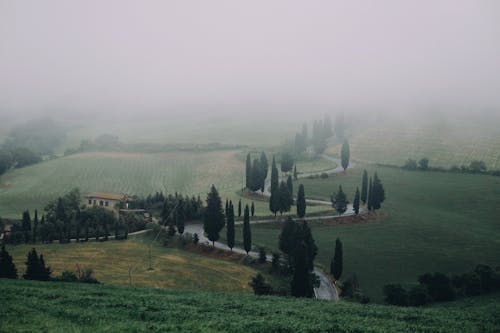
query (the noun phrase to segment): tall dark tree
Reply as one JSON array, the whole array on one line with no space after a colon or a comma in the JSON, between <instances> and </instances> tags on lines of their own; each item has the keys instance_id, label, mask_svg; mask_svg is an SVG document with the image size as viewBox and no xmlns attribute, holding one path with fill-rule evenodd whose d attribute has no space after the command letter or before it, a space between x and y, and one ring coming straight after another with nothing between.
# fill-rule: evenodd
<instances>
[{"instance_id":1,"label":"tall dark tree","mask_svg":"<svg viewBox=\"0 0 500 333\"><path fill-rule=\"evenodd\" d=\"M27 245L31 240L31 218L28 210L27 210L23 212L22 217L22 228L24 235L24 241Z\"/></svg>"},{"instance_id":2,"label":"tall dark tree","mask_svg":"<svg viewBox=\"0 0 500 333\"><path fill-rule=\"evenodd\" d=\"M353 209L355 214L358 215L359 211L360 203L360 195L359 190L357 187L356 190L354 197L353 204Z\"/></svg>"},{"instance_id":3,"label":"tall dark tree","mask_svg":"<svg viewBox=\"0 0 500 333\"><path fill-rule=\"evenodd\" d=\"M251 209L251 216L254 217L255 213L255 206L253 201L252 200L250 211Z\"/></svg>"},{"instance_id":4,"label":"tall dark tree","mask_svg":"<svg viewBox=\"0 0 500 333\"><path fill-rule=\"evenodd\" d=\"M305 242L301 241L295 248L293 257L294 257L293 275L291 285L291 292L292 296L297 297L306 297L311 298L314 292L313 289L314 287L312 281L311 274L308 268L307 261L307 248Z\"/></svg>"},{"instance_id":5,"label":"tall dark tree","mask_svg":"<svg viewBox=\"0 0 500 333\"><path fill-rule=\"evenodd\" d=\"M367 200L368 192L368 177L366 169L365 171L364 169L362 179L361 198L363 205L366 204Z\"/></svg>"},{"instance_id":6,"label":"tall dark tree","mask_svg":"<svg viewBox=\"0 0 500 333\"><path fill-rule=\"evenodd\" d=\"M367 207L369 211L372 211L373 209L373 192L372 179L370 176L368 188L368 192Z\"/></svg>"},{"instance_id":7,"label":"tall dark tree","mask_svg":"<svg viewBox=\"0 0 500 333\"><path fill-rule=\"evenodd\" d=\"M294 180L298 180L298 177L297 168L295 164L294 167L293 176Z\"/></svg>"},{"instance_id":8,"label":"tall dark tree","mask_svg":"<svg viewBox=\"0 0 500 333\"><path fill-rule=\"evenodd\" d=\"M344 141L341 148L341 164L345 172L349 165L350 155L350 150L349 145L347 140L344 140Z\"/></svg>"},{"instance_id":9,"label":"tall dark tree","mask_svg":"<svg viewBox=\"0 0 500 333\"><path fill-rule=\"evenodd\" d=\"M297 208L297 216L300 218L304 218L306 211L306 205L305 192L303 184L300 184L299 187L297 195L297 200L296 204Z\"/></svg>"},{"instance_id":10,"label":"tall dark tree","mask_svg":"<svg viewBox=\"0 0 500 333\"><path fill-rule=\"evenodd\" d=\"M33 243L37 243L36 242L38 238L38 226L39 222L38 217L38 212L36 208L35 210L33 224L32 241Z\"/></svg>"},{"instance_id":11,"label":"tall dark tree","mask_svg":"<svg viewBox=\"0 0 500 333\"><path fill-rule=\"evenodd\" d=\"M210 191L207 195L205 212L204 217L204 230L207 234L208 239L213 243L219 239L219 233L225 225L221 199L216 188L213 184Z\"/></svg>"},{"instance_id":12,"label":"tall dark tree","mask_svg":"<svg viewBox=\"0 0 500 333\"><path fill-rule=\"evenodd\" d=\"M270 189L271 193L279 188L279 178L278 171L275 160L275 157L273 156L271 171L271 179L270 183L271 187Z\"/></svg>"},{"instance_id":13,"label":"tall dark tree","mask_svg":"<svg viewBox=\"0 0 500 333\"><path fill-rule=\"evenodd\" d=\"M3 245L0 252L0 278L15 279L17 279L17 270L14 263L13 262L12 257L6 250L4 245Z\"/></svg>"},{"instance_id":14,"label":"tall dark tree","mask_svg":"<svg viewBox=\"0 0 500 333\"><path fill-rule=\"evenodd\" d=\"M260 190L260 189L262 185L262 174L261 176L262 171L259 159L254 159L253 162L251 170L250 189L250 190L255 191Z\"/></svg>"},{"instance_id":15,"label":"tall dark tree","mask_svg":"<svg viewBox=\"0 0 500 333\"><path fill-rule=\"evenodd\" d=\"M38 256L38 255L34 247L28 254L26 264L27 266L25 274L23 276L24 279L29 280L36 280L45 281L49 280L52 272L50 268L45 266L43 255Z\"/></svg>"},{"instance_id":16,"label":"tall dark tree","mask_svg":"<svg viewBox=\"0 0 500 333\"><path fill-rule=\"evenodd\" d=\"M249 208L247 204L245 207L244 213L243 230L243 237L244 249L248 255L251 249L252 243L251 233L250 224Z\"/></svg>"},{"instance_id":17,"label":"tall dark tree","mask_svg":"<svg viewBox=\"0 0 500 333\"><path fill-rule=\"evenodd\" d=\"M269 208L272 213L276 216L277 212L280 211L281 204L280 195L281 193L279 187L275 189L274 188L271 192L271 195L269 199Z\"/></svg>"},{"instance_id":18,"label":"tall dark tree","mask_svg":"<svg viewBox=\"0 0 500 333\"><path fill-rule=\"evenodd\" d=\"M342 243L339 238L337 238L335 244L335 250L334 257L331 262L330 271L335 280L339 280L342 274L343 268L343 248Z\"/></svg>"},{"instance_id":19,"label":"tall dark tree","mask_svg":"<svg viewBox=\"0 0 500 333\"><path fill-rule=\"evenodd\" d=\"M234 208L232 203L230 200L228 210L228 214L226 215L227 221L226 236L227 242L227 246L232 250L235 244L235 227Z\"/></svg>"},{"instance_id":20,"label":"tall dark tree","mask_svg":"<svg viewBox=\"0 0 500 333\"><path fill-rule=\"evenodd\" d=\"M294 204L293 195L293 181L291 176L288 176L287 181L287 188L289 193L290 205L292 205Z\"/></svg>"},{"instance_id":21,"label":"tall dark tree","mask_svg":"<svg viewBox=\"0 0 500 333\"><path fill-rule=\"evenodd\" d=\"M289 212L291 207L291 200L292 202L291 196L286 183L283 180L280 184L279 191L279 210L281 215L285 212Z\"/></svg>"},{"instance_id":22,"label":"tall dark tree","mask_svg":"<svg viewBox=\"0 0 500 333\"><path fill-rule=\"evenodd\" d=\"M279 238L279 249L288 256L291 257L293 250L296 245L297 233L298 227L299 225L289 216L287 220L283 225Z\"/></svg>"},{"instance_id":23,"label":"tall dark tree","mask_svg":"<svg viewBox=\"0 0 500 333\"><path fill-rule=\"evenodd\" d=\"M263 152L262 151L260 158L260 164L261 170L260 174L261 178L260 185L260 189L262 193L265 191L265 181L267 177L269 166L269 164L265 153Z\"/></svg>"},{"instance_id":24,"label":"tall dark tree","mask_svg":"<svg viewBox=\"0 0 500 333\"><path fill-rule=\"evenodd\" d=\"M372 189L372 193L373 199L372 201L373 209L376 210L381 208L381 203L384 202L385 198L385 191L381 182L376 172L375 172L373 180Z\"/></svg>"},{"instance_id":25,"label":"tall dark tree","mask_svg":"<svg viewBox=\"0 0 500 333\"><path fill-rule=\"evenodd\" d=\"M238 206L238 217L241 217L242 211L242 204L241 199L239 199Z\"/></svg>"},{"instance_id":26,"label":"tall dark tree","mask_svg":"<svg viewBox=\"0 0 500 333\"><path fill-rule=\"evenodd\" d=\"M332 207L334 207L338 214L341 215L347 210L347 198L345 194L342 189L342 186L339 186L339 189L335 196L332 196Z\"/></svg>"},{"instance_id":27,"label":"tall dark tree","mask_svg":"<svg viewBox=\"0 0 500 333\"><path fill-rule=\"evenodd\" d=\"M245 186L248 190L250 188L252 172L252 168L251 159L250 153L248 153L246 159L246 182Z\"/></svg>"}]
</instances>

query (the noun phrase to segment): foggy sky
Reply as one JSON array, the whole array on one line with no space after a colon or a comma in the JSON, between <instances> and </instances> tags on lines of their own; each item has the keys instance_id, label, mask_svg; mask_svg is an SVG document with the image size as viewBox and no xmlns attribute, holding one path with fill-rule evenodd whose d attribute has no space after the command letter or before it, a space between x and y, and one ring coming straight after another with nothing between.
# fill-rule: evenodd
<instances>
[{"instance_id":1,"label":"foggy sky","mask_svg":"<svg viewBox=\"0 0 500 333\"><path fill-rule=\"evenodd\" d=\"M228 112L318 110L350 108L404 111L437 106L452 109L457 108L474 110L481 108L497 110L500 106L500 2L472 0L426 1L362 1L190 0L168 1L80 0L40 1L0 0L0 113L47 112L81 112L114 111L136 113L145 112L224 111Z\"/></svg>"}]
</instances>

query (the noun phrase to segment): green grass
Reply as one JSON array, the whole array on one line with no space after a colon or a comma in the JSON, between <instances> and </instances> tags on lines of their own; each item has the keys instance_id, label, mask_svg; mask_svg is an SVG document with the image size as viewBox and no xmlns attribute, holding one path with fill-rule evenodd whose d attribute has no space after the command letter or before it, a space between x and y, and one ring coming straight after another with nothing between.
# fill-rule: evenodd
<instances>
[{"instance_id":1,"label":"green grass","mask_svg":"<svg viewBox=\"0 0 500 333\"><path fill-rule=\"evenodd\" d=\"M145 287L236 292L251 292L248 282L258 273L254 267L243 265L241 257L226 255L225 260L219 259L216 254L210 253L206 255L190 252L175 248L159 246L156 242L152 242L151 253L153 271L149 269L149 248L150 242L147 237L138 237L120 241L96 242L61 244L39 244L35 246L38 253L43 253L46 262L53 270L55 276L59 275L65 270L75 271L78 264L80 268L89 267L93 269L95 277L101 282L107 284L129 285L129 268L131 269L132 285ZM25 271L26 256L32 245L7 246L13 258L20 275Z\"/></svg>"},{"instance_id":2,"label":"green grass","mask_svg":"<svg viewBox=\"0 0 500 333\"><path fill-rule=\"evenodd\" d=\"M447 306L438 306L424 309L391 307L376 305L362 305L342 302L336 303L323 301L215 293L199 293L155 289L131 288L102 285L79 285L66 283L0 280L1 294L0 321L0 332L29 331L72 332L244 332L252 333L279 332L385 332L466 332L495 332L500 330L500 323L496 316L500 310L497 295L475 299L472 303L452 303Z\"/></svg>"},{"instance_id":3,"label":"green grass","mask_svg":"<svg viewBox=\"0 0 500 333\"><path fill-rule=\"evenodd\" d=\"M429 172L413 172L387 168L378 168L378 173L386 190L387 198L380 213L381 217L377 222L334 226L319 222L312 223L313 235L319 248L317 263L328 269L333 254L335 238L339 237L344 243L344 278L356 273L363 291L375 301L381 301L381 292L383 285L390 283L399 283L408 284L415 283L418 275L428 272L438 271L448 273L459 273L469 271L478 263L485 263L494 266L500 265L500 227L498 220L500 209L498 202L500 195L500 177L453 174ZM356 168L344 174L340 174L324 179L301 179L308 198L327 199L341 185L351 201L356 186L360 186L362 168ZM255 225L251 229L254 244L266 246L271 249L277 248L279 234L281 229L279 224ZM241 239L241 227L237 227L236 234ZM369 168L371 174L375 169Z\"/></svg>"},{"instance_id":4,"label":"green grass","mask_svg":"<svg viewBox=\"0 0 500 333\"><path fill-rule=\"evenodd\" d=\"M498 126L500 118L494 115L475 115L470 117L460 116L446 116L424 114L420 117L399 119L394 118L380 119L372 122L361 130L354 132L353 136L349 138L352 157L361 161L401 165L409 158L417 160L424 157L429 158L431 166L444 167L448 168L454 165L468 165L472 159L483 160L489 169L500 169L500 130Z\"/></svg>"}]
</instances>

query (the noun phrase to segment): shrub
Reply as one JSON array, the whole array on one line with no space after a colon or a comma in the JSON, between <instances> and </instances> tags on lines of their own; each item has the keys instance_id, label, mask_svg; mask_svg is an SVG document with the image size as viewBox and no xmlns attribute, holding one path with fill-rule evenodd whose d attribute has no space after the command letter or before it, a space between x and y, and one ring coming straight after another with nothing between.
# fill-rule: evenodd
<instances>
[{"instance_id":1,"label":"shrub","mask_svg":"<svg viewBox=\"0 0 500 333\"><path fill-rule=\"evenodd\" d=\"M193 244L197 245L199 241L199 237L197 233L194 233L193 238L192 237Z\"/></svg>"},{"instance_id":2,"label":"shrub","mask_svg":"<svg viewBox=\"0 0 500 333\"><path fill-rule=\"evenodd\" d=\"M265 263L267 261L267 257L266 252L264 247L260 247L259 250L259 257L258 259L259 263Z\"/></svg>"},{"instance_id":3,"label":"shrub","mask_svg":"<svg viewBox=\"0 0 500 333\"><path fill-rule=\"evenodd\" d=\"M432 300L425 286L419 285L417 285L410 289L408 293L408 304L412 306L422 306L427 304L431 302Z\"/></svg>"},{"instance_id":4,"label":"shrub","mask_svg":"<svg viewBox=\"0 0 500 333\"><path fill-rule=\"evenodd\" d=\"M78 277L77 276L74 272L66 270L62 272L60 276L55 279L64 282L76 282L78 281Z\"/></svg>"},{"instance_id":5,"label":"shrub","mask_svg":"<svg viewBox=\"0 0 500 333\"><path fill-rule=\"evenodd\" d=\"M281 256L279 253L275 252L273 252L272 257L271 266L272 264L272 270L276 272L280 271L281 267Z\"/></svg>"},{"instance_id":6,"label":"shrub","mask_svg":"<svg viewBox=\"0 0 500 333\"><path fill-rule=\"evenodd\" d=\"M330 176L326 173L321 173L320 178L322 179L326 179Z\"/></svg>"},{"instance_id":7,"label":"shrub","mask_svg":"<svg viewBox=\"0 0 500 333\"><path fill-rule=\"evenodd\" d=\"M384 285L383 291L384 295L384 299L387 304L393 305L404 306L408 305L408 295L405 289L399 284L389 284L385 286Z\"/></svg>"},{"instance_id":8,"label":"shrub","mask_svg":"<svg viewBox=\"0 0 500 333\"><path fill-rule=\"evenodd\" d=\"M254 294L257 295L268 295L272 294L272 287L267 283L266 283L264 278L261 273L259 273L254 277L253 277L249 284L252 288L254 290Z\"/></svg>"},{"instance_id":9,"label":"shrub","mask_svg":"<svg viewBox=\"0 0 500 333\"><path fill-rule=\"evenodd\" d=\"M429 294L433 300L438 302L443 301L450 301L455 299L455 291L451 284L451 280L445 275L441 273L437 273L431 274L427 273L419 277L418 281L427 288Z\"/></svg>"}]
</instances>

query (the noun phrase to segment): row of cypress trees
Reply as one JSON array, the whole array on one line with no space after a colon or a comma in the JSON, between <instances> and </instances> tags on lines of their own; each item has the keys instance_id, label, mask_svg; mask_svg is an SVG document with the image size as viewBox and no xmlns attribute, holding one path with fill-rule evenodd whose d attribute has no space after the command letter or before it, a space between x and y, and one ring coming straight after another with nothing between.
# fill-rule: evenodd
<instances>
[{"instance_id":1,"label":"row of cypress trees","mask_svg":"<svg viewBox=\"0 0 500 333\"><path fill-rule=\"evenodd\" d=\"M50 279L52 271L50 267L46 266L44 259L43 254L38 255L35 248L31 248L33 249L28 253L27 257L27 261L25 263L27 267L26 271L23 275L23 278L27 280L34 280L47 281ZM6 251L5 246L2 246L0 253L0 278L17 279L18 275L17 269L14 263L11 255Z\"/></svg>"}]
</instances>

